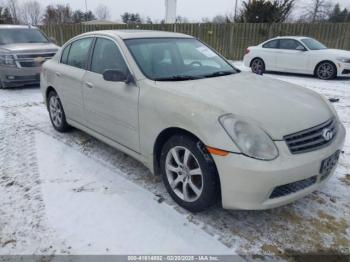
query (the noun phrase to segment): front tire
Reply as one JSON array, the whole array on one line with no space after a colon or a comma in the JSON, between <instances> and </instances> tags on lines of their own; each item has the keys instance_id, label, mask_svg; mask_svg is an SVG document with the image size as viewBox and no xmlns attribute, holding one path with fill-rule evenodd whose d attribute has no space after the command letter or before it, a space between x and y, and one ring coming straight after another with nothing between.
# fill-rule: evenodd
<instances>
[{"instance_id":1,"label":"front tire","mask_svg":"<svg viewBox=\"0 0 350 262\"><path fill-rule=\"evenodd\" d=\"M161 151L160 164L163 181L167 190L176 203L188 210L192 212L200 212L205 210L217 203L220 198L220 186L218 174L213 160L211 156L207 151L204 145L198 140L186 135L175 135L166 142Z\"/></svg>"},{"instance_id":2,"label":"front tire","mask_svg":"<svg viewBox=\"0 0 350 262\"><path fill-rule=\"evenodd\" d=\"M53 91L51 91L48 96L48 109L50 117L51 122L53 126L57 131L62 132L66 132L70 130L70 126L68 125L63 107L59 97L57 93Z\"/></svg>"},{"instance_id":3,"label":"front tire","mask_svg":"<svg viewBox=\"0 0 350 262\"><path fill-rule=\"evenodd\" d=\"M251 69L253 73L261 75L264 73L265 73L265 64L263 60L259 58L254 58L256 59L253 59L250 66L251 66Z\"/></svg>"},{"instance_id":4,"label":"front tire","mask_svg":"<svg viewBox=\"0 0 350 262\"><path fill-rule=\"evenodd\" d=\"M316 67L315 74L319 79L324 80L330 80L336 78L337 74L337 69L335 65L331 62L326 61L321 63Z\"/></svg>"}]
</instances>

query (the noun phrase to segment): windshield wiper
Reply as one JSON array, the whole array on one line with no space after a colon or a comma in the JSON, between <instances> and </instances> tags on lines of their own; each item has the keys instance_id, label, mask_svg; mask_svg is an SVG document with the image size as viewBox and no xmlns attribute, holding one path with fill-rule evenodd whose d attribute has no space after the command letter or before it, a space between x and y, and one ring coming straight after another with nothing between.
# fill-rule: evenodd
<instances>
[{"instance_id":1,"label":"windshield wiper","mask_svg":"<svg viewBox=\"0 0 350 262\"><path fill-rule=\"evenodd\" d=\"M202 78L202 77L186 75L175 75L173 76L160 78L156 78L153 80L158 81L179 81L194 80Z\"/></svg>"},{"instance_id":2,"label":"windshield wiper","mask_svg":"<svg viewBox=\"0 0 350 262\"><path fill-rule=\"evenodd\" d=\"M213 74L204 75L205 78L216 77L230 75L235 73L232 71L219 71L212 73Z\"/></svg>"}]
</instances>

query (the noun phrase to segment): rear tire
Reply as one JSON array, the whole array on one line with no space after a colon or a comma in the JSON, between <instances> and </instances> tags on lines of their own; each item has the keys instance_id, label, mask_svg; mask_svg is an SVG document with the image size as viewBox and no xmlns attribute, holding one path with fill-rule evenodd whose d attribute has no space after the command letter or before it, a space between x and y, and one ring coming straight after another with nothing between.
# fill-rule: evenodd
<instances>
[{"instance_id":1,"label":"rear tire","mask_svg":"<svg viewBox=\"0 0 350 262\"><path fill-rule=\"evenodd\" d=\"M168 140L164 145L161 152L160 163L161 172L165 186L170 195L174 201L184 208L192 212L200 212L205 210L219 201L220 197L220 188L219 177L213 159L203 144L198 140L186 135L175 135Z\"/></svg>"},{"instance_id":2,"label":"rear tire","mask_svg":"<svg viewBox=\"0 0 350 262\"><path fill-rule=\"evenodd\" d=\"M261 75L264 73L265 73L265 64L263 60L259 58L254 58L251 62L250 66L253 73Z\"/></svg>"},{"instance_id":3,"label":"rear tire","mask_svg":"<svg viewBox=\"0 0 350 262\"><path fill-rule=\"evenodd\" d=\"M48 96L48 109L50 117L51 122L53 126L57 131L62 132L66 132L70 130L72 128L67 124L65 113L61 102L59 97L57 93L53 91L51 91Z\"/></svg>"},{"instance_id":4,"label":"rear tire","mask_svg":"<svg viewBox=\"0 0 350 262\"><path fill-rule=\"evenodd\" d=\"M327 61L321 63L316 67L315 72L316 77L317 77L322 80L330 80L336 78L337 74L337 69L335 65L331 62Z\"/></svg>"}]
</instances>

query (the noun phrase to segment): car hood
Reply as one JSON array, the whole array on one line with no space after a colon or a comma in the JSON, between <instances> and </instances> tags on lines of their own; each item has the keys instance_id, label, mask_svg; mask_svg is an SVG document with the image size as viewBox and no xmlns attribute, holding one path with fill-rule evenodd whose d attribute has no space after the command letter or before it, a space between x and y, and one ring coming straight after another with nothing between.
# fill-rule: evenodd
<instances>
[{"instance_id":1,"label":"car hood","mask_svg":"<svg viewBox=\"0 0 350 262\"><path fill-rule=\"evenodd\" d=\"M324 49L322 50L317 50L318 53L321 53L325 55L328 55L340 57L349 57L350 59L350 51L337 49Z\"/></svg>"},{"instance_id":2,"label":"car hood","mask_svg":"<svg viewBox=\"0 0 350 262\"><path fill-rule=\"evenodd\" d=\"M205 103L209 110L218 109L219 116L225 114L230 113L244 117L258 123L274 140L282 140L284 136L290 134L316 126L330 119L333 115L332 111L325 100L319 95L311 90L282 81L263 76L259 76L251 73L240 73L234 75L190 81L176 82L156 82L158 86L176 94L176 95L185 97L184 102L188 99L193 99L201 103ZM196 110L190 108L187 110Z\"/></svg>"},{"instance_id":3,"label":"car hood","mask_svg":"<svg viewBox=\"0 0 350 262\"><path fill-rule=\"evenodd\" d=\"M40 52L44 52L42 51L49 52L56 52L59 48L58 46L52 43L17 43L19 44L14 44L0 45L0 50L4 50L9 52L18 53L22 53L35 52L33 53Z\"/></svg>"}]
</instances>

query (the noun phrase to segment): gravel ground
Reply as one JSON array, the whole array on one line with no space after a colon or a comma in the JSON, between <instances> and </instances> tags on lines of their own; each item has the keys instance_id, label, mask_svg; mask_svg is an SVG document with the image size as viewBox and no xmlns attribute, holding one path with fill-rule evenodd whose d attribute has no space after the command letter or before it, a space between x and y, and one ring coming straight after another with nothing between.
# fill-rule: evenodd
<instances>
[{"instance_id":1,"label":"gravel ground","mask_svg":"<svg viewBox=\"0 0 350 262\"><path fill-rule=\"evenodd\" d=\"M89 198L93 204L87 208L101 210L99 214L86 219L86 212L79 209L69 211L75 213L76 223L84 223L92 227L86 227L87 234L81 230L74 231L70 234L63 234L62 227L58 227L52 223L53 212L60 213L59 205L47 196L46 177L41 170L46 159L43 155L43 138L47 143L47 152L58 152L51 149L64 145L65 149L58 161L77 153L94 163L111 171L117 176L130 182L149 194L151 200L159 204L159 208L167 208L185 220L184 225L195 231L199 230L213 240L212 244L217 244L230 253L243 255L266 254L282 256L299 253L323 253L350 254L350 205L348 200L350 180L350 80L344 79L329 81L321 81L310 77L275 74L264 75L301 85L314 90L330 98L339 98L339 102L334 104L348 132L345 148L335 174L324 188L290 205L266 211L229 211L216 207L199 214L192 214L176 205L169 197L159 178L152 176L144 166L135 160L80 131L74 130L67 134L56 133L51 126L40 92L37 87L0 90L0 254L82 254L108 254L112 253L120 254L129 250L118 249L117 242L124 239L123 235L111 237L111 244L101 249L102 237L94 239L94 224L99 224L99 229L108 232L111 222L108 214L118 212L117 208L111 205L100 207L98 201L100 192L95 185L100 185L103 178L95 175L88 181L93 182L86 187L80 175L72 183L83 185L72 197L85 191L89 191ZM49 185L54 189L62 187L62 181L51 180ZM85 246L75 245L83 235L87 241ZM73 170L84 163L77 162L72 164ZM144 232L145 236L155 232ZM137 246L132 250L138 254ZM63 171L56 167L58 174ZM207 244L203 242L203 248L211 244ZM245 70L238 62L237 66Z\"/></svg>"}]
</instances>

